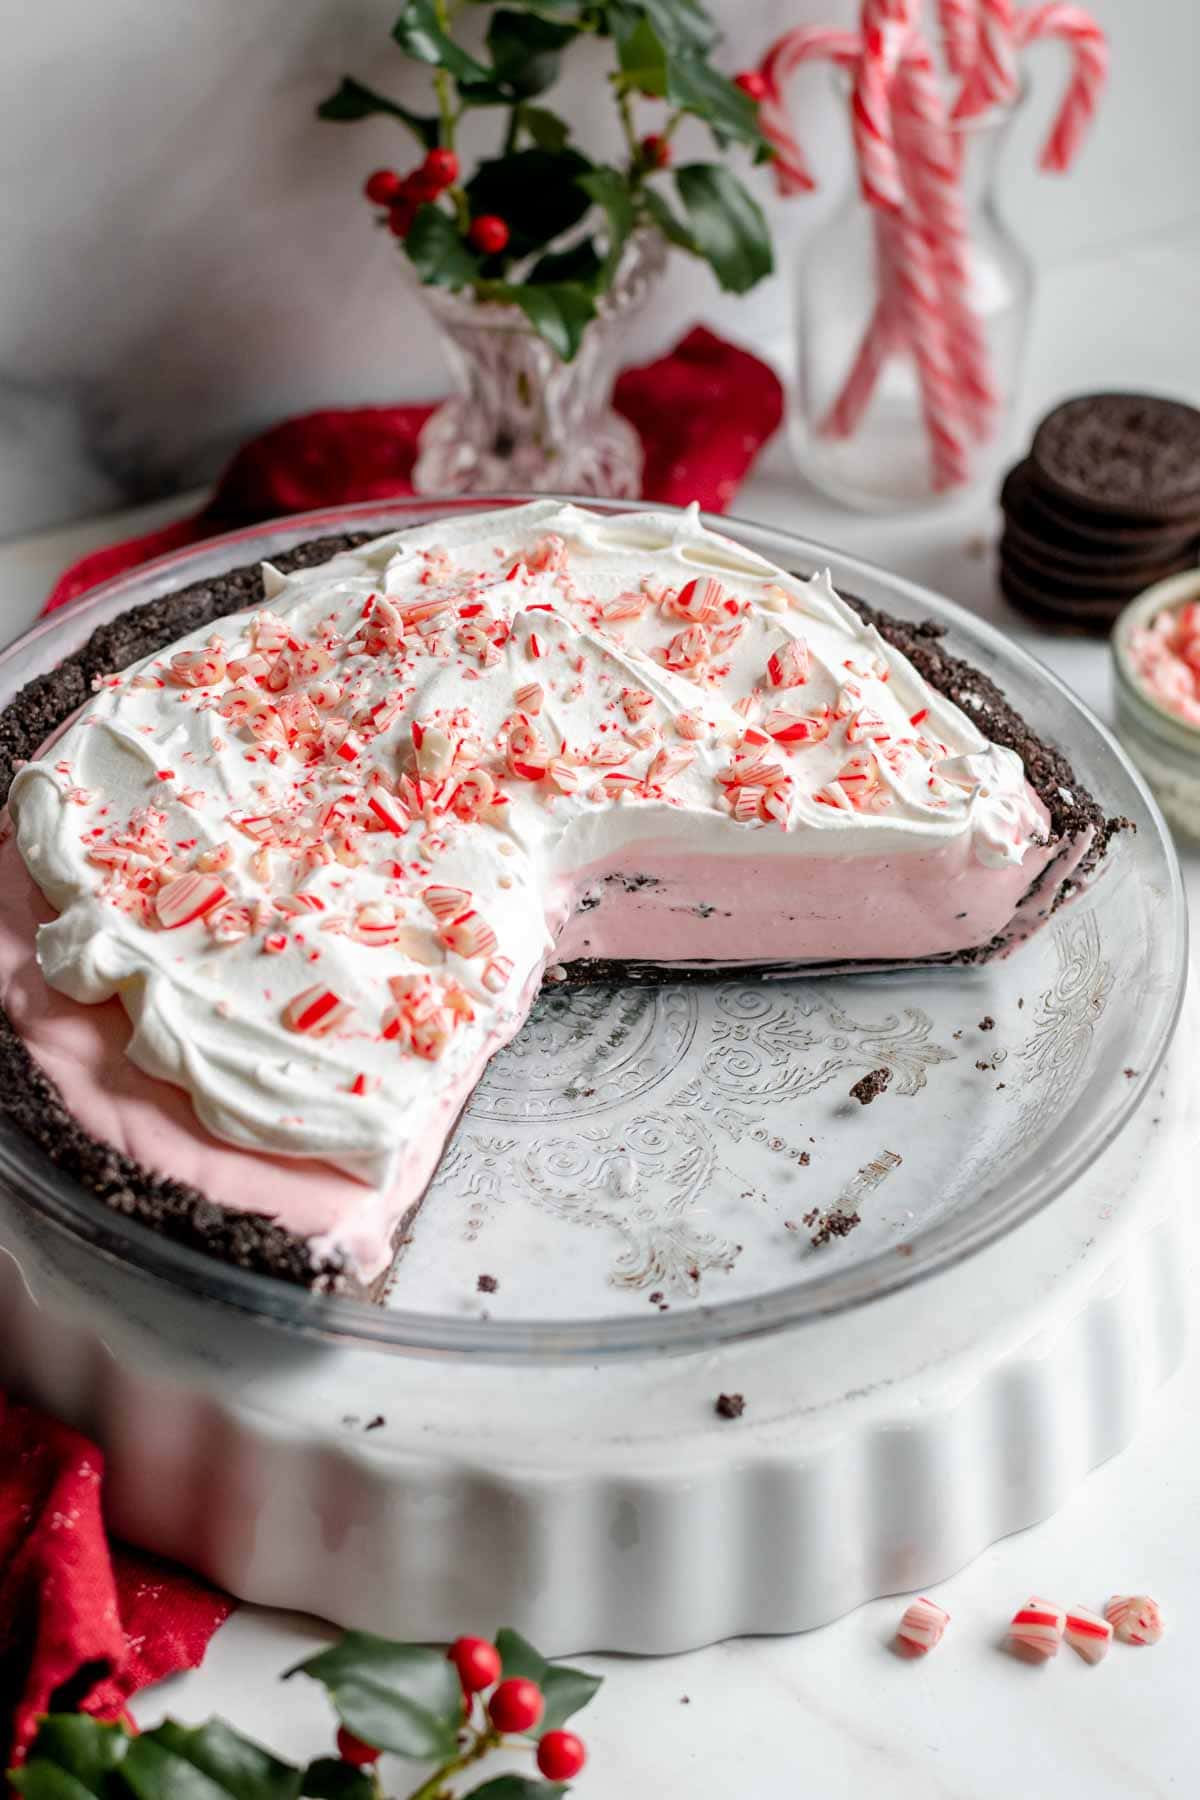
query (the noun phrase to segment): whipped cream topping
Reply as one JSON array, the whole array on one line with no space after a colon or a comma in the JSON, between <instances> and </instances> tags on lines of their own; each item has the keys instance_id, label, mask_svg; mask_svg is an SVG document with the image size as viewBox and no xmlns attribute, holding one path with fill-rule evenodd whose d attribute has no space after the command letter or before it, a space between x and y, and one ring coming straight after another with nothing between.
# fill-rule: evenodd
<instances>
[{"instance_id":1,"label":"whipped cream topping","mask_svg":"<svg viewBox=\"0 0 1200 1800\"><path fill-rule=\"evenodd\" d=\"M200 1120L221 1139L270 1153L321 1158L382 1190L394 1189L441 1138L488 1057L520 1027L571 900L571 872L647 845L753 858L920 856L957 843L978 872L1019 866L1047 824L1016 755L993 744L836 595L828 576L795 579L701 525L695 513L604 517L548 500L391 535L292 576L265 567L267 605L230 617L107 681L44 756L18 773L10 798L22 857L59 916L38 930L38 957L49 984L83 1003L119 996L134 1025L128 1053L143 1070L187 1089Z\"/></svg>"}]
</instances>

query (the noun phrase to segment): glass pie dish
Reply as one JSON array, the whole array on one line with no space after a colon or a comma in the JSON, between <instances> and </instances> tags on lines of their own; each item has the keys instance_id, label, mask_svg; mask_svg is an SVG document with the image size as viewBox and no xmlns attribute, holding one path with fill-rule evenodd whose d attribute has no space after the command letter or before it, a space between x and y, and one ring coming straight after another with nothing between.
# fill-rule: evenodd
<instances>
[{"instance_id":1,"label":"glass pie dish","mask_svg":"<svg viewBox=\"0 0 1200 1800\"><path fill-rule=\"evenodd\" d=\"M216 1260L120 1216L50 1166L18 1131L0 1129L0 1181L57 1230L101 1255L297 1334L409 1351L538 1358L695 1349L846 1311L937 1272L1016 1228L1082 1174L1123 1128L1165 1053L1183 996L1187 923L1170 837L1142 782L1108 734L1049 672L981 621L913 584L792 535L734 520L708 521L753 551L802 574L827 565L838 588L904 618L942 622L950 649L993 678L1036 732L1059 744L1106 813L1128 818L1093 884L1011 957L985 965L818 977L547 987L518 1038L493 1060L465 1110L389 1277L382 1306L315 1294ZM110 583L38 627L0 658L0 704L79 645L95 627L143 601L324 535L391 530L478 507L478 500L381 502L289 519L207 542ZM886 1092L861 1106L849 1089L877 1069L889 1071Z\"/></svg>"}]
</instances>

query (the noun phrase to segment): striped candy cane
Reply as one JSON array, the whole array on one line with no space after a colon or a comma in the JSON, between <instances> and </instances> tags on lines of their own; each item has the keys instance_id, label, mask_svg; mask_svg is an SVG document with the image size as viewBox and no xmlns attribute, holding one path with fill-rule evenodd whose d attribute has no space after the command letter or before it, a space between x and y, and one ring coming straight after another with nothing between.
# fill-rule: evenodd
<instances>
[{"instance_id":1,"label":"striped candy cane","mask_svg":"<svg viewBox=\"0 0 1200 1800\"><path fill-rule=\"evenodd\" d=\"M903 206L904 194L892 131L890 91L912 22L913 0L863 0L861 23L862 50L856 71L851 104L852 128L863 198L870 204L895 212Z\"/></svg>"},{"instance_id":2,"label":"striped candy cane","mask_svg":"<svg viewBox=\"0 0 1200 1800\"><path fill-rule=\"evenodd\" d=\"M976 60L978 33L978 0L938 0L937 9L941 40L947 65L952 74L963 77L969 74Z\"/></svg>"},{"instance_id":3,"label":"striped candy cane","mask_svg":"<svg viewBox=\"0 0 1200 1800\"><path fill-rule=\"evenodd\" d=\"M973 66L968 72L963 92L955 108L955 116L962 118L974 116L987 110L991 105L1011 105L1019 90L1018 49L1013 0L978 0L978 34L976 55Z\"/></svg>"},{"instance_id":4,"label":"striped candy cane","mask_svg":"<svg viewBox=\"0 0 1200 1800\"><path fill-rule=\"evenodd\" d=\"M929 243L941 293L949 351L961 384L964 407L975 434L981 441L990 436L997 402L986 332L971 303L971 279L968 222L962 194L958 150L949 129L945 105L928 47L916 35L911 39L896 81L896 128L905 182Z\"/></svg>"},{"instance_id":5,"label":"striped candy cane","mask_svg":"<svg viewBox=\"0 0 1200 1800\"><path fill-rule=\"evenodd\" d=\"M1109 65L1109 49L1105 32L1082 7L1052 0L1017 16L1017 41L1022 48L1049 37L1060 37L1069 44L1073 56L1072 73L1066 94L1040 154L1040 167L1048 172L1065 173L1070 167L1091 124L1107 80Z\"/></svg>"},{"instance_id":6,"label":"striped candy cane","mask_svg":"<svg viewBox=\"0 0 1200 1800\"><path fill-rule=\"evenodd\" d=\"M772 46L759 68L768 89L758 108L758 126L775 152L773 166L777 190L785 195L812 190L816 184L794 132L784 100L784 87L798 69L812 61L827 61L849 70L857 66L862 42L855 32L805 26L789 32Z\"/></svg>"},{"instance_id":7,"label":"striped candy cane","mask_svg":"<svg viewBox=\"0 0 1200 1800\"><path fill-rule=\"evenodd\" d=\"M968 480L968 465L961 402L939 282L932 252L913 209L905 207L885 221L885 229L895 237L892 259L892 288L899 316L916 365L922 412L931 449L931 484L935 492L944 492Z\"/></svg>"}]
</instances>

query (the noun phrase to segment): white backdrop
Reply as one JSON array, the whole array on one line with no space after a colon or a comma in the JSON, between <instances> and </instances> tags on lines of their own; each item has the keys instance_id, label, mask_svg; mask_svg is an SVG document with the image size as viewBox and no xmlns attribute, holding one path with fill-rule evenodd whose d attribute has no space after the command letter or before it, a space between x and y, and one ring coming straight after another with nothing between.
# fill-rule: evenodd
<instances>
[{"instance_id":1,"label":"white backdrop","mask_svg":"<svg viewBox=\"0 0 1200 1800\"><path fill-rule=\"evenodd\" d=\"M206 477L240 436L287 413L323 404L431 396L442 383L435 341L399 282L394 244L373 230L358 188L368 168L408 158L410 139L383 121L342 128L315 122L312 106L347 69L421 106L426 85L386 40L395 0L54 0L40 8L5 0L6 53L0 72L0 536L170 490ZM1195 90L1200 34L1197 0L1092 0L1114 43L1114 79L1097 131L1069 182L1034 174L1035 144L1065 72L1064 52L1046 46L1029 63L1034 94L1006 155L1003 193L1009 217L1043 264L1185 226L1200 210L1200 115ZM706 270L678 258L657 306L630 343L632 357L653 352L701 318L780 361L786 359L788 270L845 176L844 130L817 70L798 88L805 138L824 180L819 197L772 206L781 273L743 301L719 295ZM731 33L723 56L729 70L753 62L774 33L799 19L850 19L848 0L714 0ZM583 68L566 105L584 145L600 147L592 126L607 128L607 99Z\"/></svg>"}]
</instances>

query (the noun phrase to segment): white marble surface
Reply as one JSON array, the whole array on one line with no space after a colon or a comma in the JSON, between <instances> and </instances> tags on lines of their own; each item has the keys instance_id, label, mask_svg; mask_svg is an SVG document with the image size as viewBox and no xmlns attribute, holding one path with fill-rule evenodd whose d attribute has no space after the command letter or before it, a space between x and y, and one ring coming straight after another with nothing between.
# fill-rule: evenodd
<instances>
[{"instance_id":1,"label":"white marble surface","mask_svg":"<svg viewBox=\"0 0 1200 1800\"><path fill-rule=\"evenodd\" d=\"M887 1649L901 1603L880 1601L820 1631L787 1639L736 1641L670 1660L588 1659L607 1679L601 1695L580 1722L594 1759L577 1792L598 1800L654 1794L664 1800L764 1800L800 1791L819 1800L875 1790L903 1800L1007 1800L1013 1793L1108 1800L1193 1795L1200 1758L1200 1713L1194 1701L1198 1660L1189 1615L1200 1603L1195 1521L1200 1491L1200 1344L1163 1392L1134 1447L1092 1476L1054 1519L990 1549L938 1592L954 1619L943 1648L920 1665L900 1661ZM1029 387L1032 415L1060 392L1113 381L1200 391L1200 352L1194 332L1200 274L1193 236L1186 231L1115 258L1080 258L1044 286ZM1103 717L1110 713L1107 653L1101 644L1045 637L1023 625L995 598L981 540L994 526L988 506L970 502L934 516L885 521L853 517L800 492L778 446L741 498L741 511L841 543L948 592L1005 624L1075 686ZM329 1741L328 1717L311 1687L277 1682L278 1671L328 1635L317 1621L246 1608L217 1635L204 1667L138 1699L134 1712L150 1721L167 1709L191 1721L217 1711L292 1757L319 1752ZM1067 1653L1045 1670L1014 1662L999 1646L1010 1610L1033 1590L1097 1606L1112 1589L1153 1592L1168 1610L1171 1630L1153 1651L1116 1650L1099 1670ZM0 547L0 588L6 637L23 628L64 559L143 524L141 517L100 523ZM1200 854L1185 860L1193 917L1200 917ZM404 1793L404 1768L394 1765L389 1786Z\"/></svg>"},{"instance_id":2,"label":"white marble surface","mask_svg":"<svg viewBox=\"0 0 1200 1800\"><path fill-rule=\"evenodd\" d=\"M0 537L164 493L209 476L233 442L283 415L316 406L428 396L443 380L434 335L398 276L396 245L375 230L358 190L371 167L413 158L408 135L385 119L350 128L318 123L312 109L347 69L425 111L429 80L387 41L397 0L104 0L59 0L51 6L7 5L0 77L0 237L5 245L4 304L0 311ZM1027 59L1032 94L1005 157L1001 189L1008 217L1044 267L1195 219L1200 126L1193 90L1200 26L1195 0L1089 0L1113 37L1113 80L1093 137L1068 183L1038 175L1034 151L1066 74L1062 46L1041 47ZM787 270L844 181L847 135L822 68L797 81L796 105L823 190L814 199L775 202L765 170L750 177L771 211L782 272L743 300L720 295L708 271L682 256L629 346L633 359L653 352L697 316L782 357L786 350ZM723 67L751 64L780 30L803 19L849 21L855 0L710 0L728 33ZM604 155L616 139L595 45L573 60L561 107L592 154ZM496 119L478 113L467 132L471 152L494 141ZM681 153L708 155L707 138L691 128L680 135ZM654 104L640 110L644 130L656 129ZM464 31L484 29L468 6Z\"/></svg>"}]
</instances>

